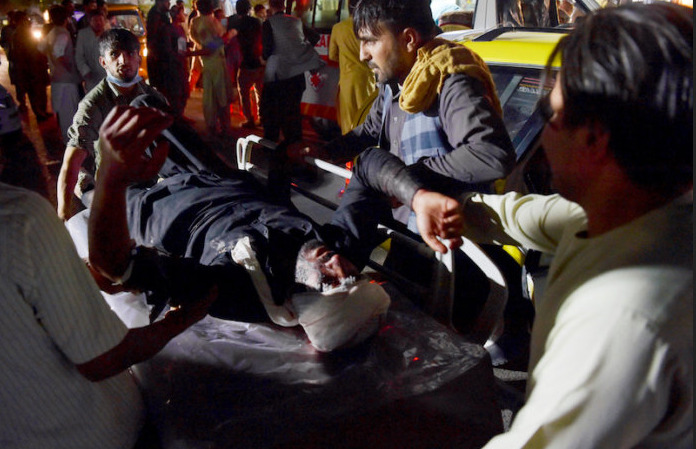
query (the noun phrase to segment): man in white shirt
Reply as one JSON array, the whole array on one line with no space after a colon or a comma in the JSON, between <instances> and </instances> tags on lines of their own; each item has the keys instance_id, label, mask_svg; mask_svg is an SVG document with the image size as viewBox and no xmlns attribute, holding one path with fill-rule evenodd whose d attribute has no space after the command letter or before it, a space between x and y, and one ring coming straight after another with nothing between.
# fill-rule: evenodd
<instances>
[{"instance_id":1,"label":"man in white shirt","mask_svg":"<svg viewBox=\"0 0 696 449\"><path fill-rule=\"evenodd\" d=\"M84 263L78 256L69 235L47 201L26 190L0 183L0 303L4 312L0 315L0 401L0 447L5 449L24 448L133 448L145 418L144 404L135 381L127 370L130 366L151 357L169 341L204 316L216 294L210 293L208 298L170 312L162 319L148 326L128 329L109 308Z\"/></svg>"}]
</instances>

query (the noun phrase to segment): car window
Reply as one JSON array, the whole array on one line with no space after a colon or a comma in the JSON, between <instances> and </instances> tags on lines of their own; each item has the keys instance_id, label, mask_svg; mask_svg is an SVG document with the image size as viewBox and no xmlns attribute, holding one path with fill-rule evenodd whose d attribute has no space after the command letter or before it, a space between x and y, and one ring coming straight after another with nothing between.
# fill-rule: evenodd
<instances>
[{"instance_id":1,"label":"car window","mask_svg":"<svg viewBox=\"0 0 696 449\"><path fill-rule=\"evenodd\" d=\"M553 85L554 77L544 78L544 69L538 69L491 65L490 68L503 109L503 119L519 159L538 135L543 127L544 122L538 113L535 113L537 100L550 91Z\"/></svg>"},{"instance_id":2,"label":"car window","mask_svg":"<svg viewBox=\"0 0 696 449\"><path fill-rule=\"evenodd\" d=\"M127 29L137 36L144 36L145 30L141 18L137 11L127 10L121 10L119 11L110 11L108 14L110 23L112 27L118 27Z\"/></svg>"}]
</instances>

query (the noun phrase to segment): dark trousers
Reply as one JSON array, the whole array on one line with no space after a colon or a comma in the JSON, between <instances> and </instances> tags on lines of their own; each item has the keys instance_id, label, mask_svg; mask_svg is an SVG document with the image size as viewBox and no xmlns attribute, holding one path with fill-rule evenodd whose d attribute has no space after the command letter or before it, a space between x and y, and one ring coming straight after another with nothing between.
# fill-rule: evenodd
<instances>
[{"instance_id":1,"label":"dark trousers","mask_svg":"<svg viewBox=\"0 0 696 449\"><path fill-rule=\"evenodd\" d=\"M381 243L384 238L382 234L377 232L378 224L394 224L390 199L385 195L381 194L370 188L363 182L358 173L354 172L350 182L343 195L339 207L334 213L330 223L324 226L323 233L337 251L344 255L360 269L365 266L373 249Z\"/></svg>"},{"instance_id":2,"label":"dark trousers","mask_svg":"<svg viewBox=\"0 0 696 449\"><path fill-rule=\"evenodd\" d=\"M30 81L19 83L15 85L17 95L17 99L20 104L24 104L24 95L27 94L32 109L37 118L44 119L47 115L47 105L48 99L46 89L46 85L38 82L34 82L30 80Z\"/></svg>"},{"instance_id":3,"label":"dark trousers","mask_svg":"<svg viewBox=\"0 0 696 449\"><path fill-rule=\"evenodd\" d=\"M284 140L288 143L296 142L302 139L302 127L300 107L302 95L306 86L304 73L288 79L268 82L264 86L261 98L260 109L264 131L264 137L278 143L282 130Z\"/></svg>"}]
</instances>

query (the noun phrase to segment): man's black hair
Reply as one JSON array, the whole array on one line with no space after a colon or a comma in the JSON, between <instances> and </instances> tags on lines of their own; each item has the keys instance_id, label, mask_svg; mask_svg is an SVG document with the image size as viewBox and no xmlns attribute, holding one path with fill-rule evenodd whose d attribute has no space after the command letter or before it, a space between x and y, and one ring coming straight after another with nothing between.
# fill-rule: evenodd
<instances>
[{"instance_id":1,"label":"man's black hair","mask_svg":"<svg viewBox=\"0 0 696 449\"><path fill-rule=\"evenodd\" d=\"M269 0L269 6L274 8L277 9L283 9L283 11L286 7L286 1L284 0Z\"/></svg>"},{"instance_id":2,"label":"man's black hair","mask_svg":"<svg viewBox=\"0 0 696 449\"><path fill-rule=\"evenodd\" d=\"M66 7L62 5L52 5L48 11L51 22L56 25L63 25L67 20L69 15L68 11Z\"/></svg>"},{"instance_id":3,"label":"man's black hair","mask_svg":"<svg viewBox=\"0 0 696 449\"><path fill-rule=\"evenodd\" d=\"M407 28L413 28L418 31L421 36L427 39L433 37L437 32L437 28L432 16L429 0L361 0L356 6L353 16L355 34L359 35L359 30L367 30L375 36L379 36L385 28L395 35Z\"/></svg>"},{"instance_id":4,"label":"man's black hair","mask_svg":"<svg viewBox=\"0 0 696 449\"><path fill-rule=\"evenodd\" d=\"M98 39L99 53L104 58L108 52L112 50L121 50L129 52L140 52L140 43L137 37L131 32L123 28L114 28L107 30Z\"/></svg>"},{"instance_id":5,"label":"man's black hair","mask_svg":"<svg viewBox=\"0 0 696 449\"><path fill-rule=\"evenodd\" d=\"M251 8L251 4L249 0L238 0L236 4L236 10L237 14L242 15L246 15L250 12Z\"/></svg>"},{"instance_id":6,"label":"man's black hair","mask_svg":"<svg viewBox=\"0 0 696 449\"><path fill-rule=\"evenodd\" d=\"M87 17L88 21L91 21L93 17L102 16L105 18L107 17L107 12L102 8L98 8L87 13Z\"/></svg>"},{"instance_id":7,"label":"man's black hair","mask_svg":"<svg viewBox=\"0 0 696 449\"><path fill-rule=\"evenodd\" d=\"M198 0L196 3L197 9L201 15L206 15L210 14L215 10L216 6L216 2L212 0Z\"/></svg>"},{"instance_id":8,"label":"man's black hair","mask_svg":"<svg viewBox=\"0 0 696 449\"><path fill-rule=\"evenodd\" d=\"M571 33L560 41L549 61L560 53L562 62L560 79L563 98L563 124L572 128L587 124L599 124L610 134L609 147L631 181L638 186L670 196L692 183L693 175L693 28L691 9L673 4L660 2L653 4L636 4L602 10L584 17L582 23Z\"/></svg>"}]
</instances>

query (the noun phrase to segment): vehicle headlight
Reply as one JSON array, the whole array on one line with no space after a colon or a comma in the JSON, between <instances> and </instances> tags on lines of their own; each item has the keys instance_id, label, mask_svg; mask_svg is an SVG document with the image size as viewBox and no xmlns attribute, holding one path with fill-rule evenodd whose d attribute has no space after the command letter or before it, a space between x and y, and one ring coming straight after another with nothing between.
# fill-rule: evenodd
<instances>
[{"instance_id":1,"label":"vehicle headlight","mask_svg":"<svg viewBox=\"0 0 696 449\"><path fill-rule=\"evenodd\" d=\"M37 40L41 40L42 36L42 32L39 30L32 30L32 34L33 38Z\"/></svg>"}]
</instances>

